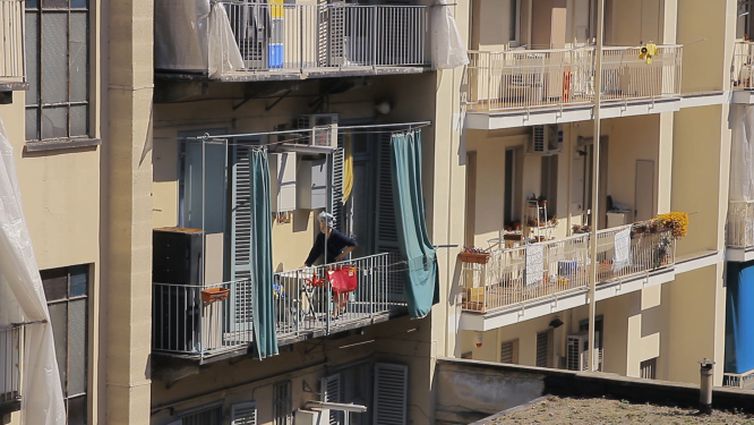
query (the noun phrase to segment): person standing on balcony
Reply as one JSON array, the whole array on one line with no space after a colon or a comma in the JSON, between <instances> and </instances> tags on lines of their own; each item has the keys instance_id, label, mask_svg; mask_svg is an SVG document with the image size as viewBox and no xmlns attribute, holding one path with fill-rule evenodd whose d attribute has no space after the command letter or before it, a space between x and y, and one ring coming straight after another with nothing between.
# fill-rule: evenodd
<instances>
[{"instance_id":1,"label":"person standing on balcony","mask_svg":"<svg viewBox=\"0 0 754 425\"><path fill-rule=\"evenodd\" d=\"M311 267L324 253L325 259L325 265L345 260L348 256L357 246L355 240L334 229L334 217L333 215L323 211L318 216L320 231L310 252L305 262L305 267ZM335 298L333 318L337 318L341 313L345 311L348 300L349 293L340 291L334 287L333 291Z\"/></svg>"},{"instance_id":2,"label":"person standing on balcony","mask_svg":"<svg viewBox=\"0 0 754 425\"><path fill-rule=\"evenodd\" d=\"M305 267L310 267L325 253L325 264L335 263L346 259L351 252L355 249L357 245L354 239L350 238L334 228L334 216L324 211L318 215L320 231L310 252L305 262ZM325 237L327 241L325 247Z\"/></svg>"}]
</instances>

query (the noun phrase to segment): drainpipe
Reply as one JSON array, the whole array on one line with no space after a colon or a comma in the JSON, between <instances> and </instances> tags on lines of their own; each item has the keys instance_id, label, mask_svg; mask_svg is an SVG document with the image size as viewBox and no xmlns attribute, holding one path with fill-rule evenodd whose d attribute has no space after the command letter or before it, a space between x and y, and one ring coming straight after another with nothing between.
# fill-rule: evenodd
<instances>
[{"instance_id":1,"label":"drainpipe","mask_svg":"<svg viewBox=\"0 0 754 425\"><path fill-rule=\"evenodd\" d=\"M597 262L597 227L598 223L597 216L599 209L599 169L601 88L602 55L604 24L604 0L599 0L597 4L597 13L596 44L594 60L595 67L594 88L593 130L592 153L592 188L590 234L590 251L591 275L589 291L589 303L588 370L596 371L598 363L595 358L595 338L596 294L597 273L598 269Z\"/></svg>"},{"instance_id":2,"label":"drainpipe","mask_svg":"<svg viewBox=\"0 0 754 425\"><path fill-rule=\"evenodd\" d=\"M705 358L700 361L700 383L699 406L699 412L703 414L711 414L712 410L712 398L713 376L713 367L715 362L709 359Z\"/></svg>"}]
</instances>

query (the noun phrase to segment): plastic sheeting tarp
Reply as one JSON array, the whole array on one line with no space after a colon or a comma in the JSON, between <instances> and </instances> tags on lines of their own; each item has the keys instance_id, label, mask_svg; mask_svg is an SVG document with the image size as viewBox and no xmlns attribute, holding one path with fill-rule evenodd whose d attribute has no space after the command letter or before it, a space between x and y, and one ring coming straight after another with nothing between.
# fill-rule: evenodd
<instances>
[{"instance_id":1,"label":"plastic sheeting tarp","mask_svg":"<svg viewBox=\"0 0 754 425\"><path fill-rule=\"evenodd\" d=\"M159 70L203 73L207 73L211 78L219 78L227 73L243 68L243 61L226 12L222 4L208 0L155 0L155 68Z\"/></svg>"},{"instance_id":2,"label":"plastic sheeting tarp","mask_svg":"<svg viewBox=\"0 0 754 425\"><path fill-rule=\"evenodd\" d=\"M12 323L22 323L35 322L25 327L24 362L22 405L24 423L30 425L64 425L66 421L60 380L54 346L52 327L49 323L49 313L42 284L21 205L21 198L14 165L13 149L7 138L2 122L0 122L0 327L6 327Z\"/></svg>"},{"instance_id":3,"label":"plastic sheeting tarp","mask_svg":"<svg viewBox=\"0 0 754 425\"><path fill-rule=\"evenodd\" d=\"M451 13L451 0L441 0L432 8L431 21L432 50L431 55L433 67L440 69L448 69L463 66L469 63L466 45L460 34L453 16Z\"/></svg>"},{"instance_id":4,"label":"plastic sheeting tarp","mask_svg":"<svg viewBox=\"0 0 754 425\"><path fill-rule=\"evenodd\" d=\"M731 105L730 114L731 140L731 163L729 197L729 201L749 201L754 200L754 107L747 105Z\"/></svg>"},{"instance_id":5,"label":"plastic sheeting tarp","mask_svg":"<svg viewBox=\"0 0 754 425\"><path fill-rule=\"evenodd\" d=\"M726 284L727 288L725 358L725 373L744 373L754 369L754 307L754 262L747 263L728 263Z\"/></svg>"}]
</instances>

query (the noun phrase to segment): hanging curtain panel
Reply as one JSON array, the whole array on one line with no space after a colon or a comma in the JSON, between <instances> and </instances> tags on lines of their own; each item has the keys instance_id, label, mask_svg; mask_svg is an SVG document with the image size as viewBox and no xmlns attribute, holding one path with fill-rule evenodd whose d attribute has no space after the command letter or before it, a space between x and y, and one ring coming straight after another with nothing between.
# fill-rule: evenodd
<instances>
[{"instance_id":1,"label":"hanging curtain panel","mask_svg":"<svg viewBox=\"0 0 754 425\"><path fill-rule=\"evenodd\" d=\"M251 235L251 278L253 285L253 302L255 339L258 356L262 358L278 354L278 348L275 329L275 317L273 297L273 280L271 222L269 164L266 150L252 149L250 163L250 186L251 198L250 202L252 230Z\"/></svg>"},{"instance_id":2,"label":"hanging curtain panel","mask_svg":"<svg viewBox=\"0 0 754 425\"><path fill-rule=\"evenodd\" d=\"M430 313L432 305L439 301L439 276L435 249L430 241L426 223L422 187L421 162L421 131L416 130L391 136L393 193L396 204L395 214L398 231L400 250L408 265L408 272L406 290L409 314L414 318L422 318Z\"/></svg>"}]
</instances>

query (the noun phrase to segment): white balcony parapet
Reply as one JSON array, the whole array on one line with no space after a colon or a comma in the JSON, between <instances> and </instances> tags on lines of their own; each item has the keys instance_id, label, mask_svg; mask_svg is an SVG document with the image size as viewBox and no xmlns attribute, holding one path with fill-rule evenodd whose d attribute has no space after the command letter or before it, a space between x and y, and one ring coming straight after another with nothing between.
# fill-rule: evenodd
<instances>
[{"instance_id":1,"label":"white balcony parapet","mask_svg":"<svg viewBox=\"0 0 754 425\"><path fill-rule=\"evenodd\" d=\"M21 362L23 350L23 326L19 325L14 325L6 328L0 328L0 407L16 404L16 407L8 410L14 410L20 407L19 403L22 397L21 388Z\"/></svg>"},{"instance_id":2,"label":"white balcony parapet","mask_svg":"<svg viewBox=\"0 0 754 425\"><path fill-rule=\"evenodd\" d=\"M177 3L172 0L162 0L157 3L156 20L166 25L157 29L156 69L164 71L208 74L210 78L223 80L292 79L341 74L355 74L417 72L429 64L429 7L417 5L363 5L342 3L326 4L276 4L234 0L220 0L212 3L207 12L201 13L207 6L203 4L206 0L195 0ZM184 15L195 16L194 20L206 23L209 29L187 22ZM185 9L187 13L177 13L175 8ZM198 46L186 46L195 42Z\"/></svg>"},{"instance_id":3,"label":"white balcony parapet","mask_svg":"<svg viewBox=\"0 0 754 425\"><path fill-rule=\"evenodd\" d=\"M405 310L406 305L397 264L391 262L388 252L327 265L277 273L269 284L273 286L277 338L281 345L310 337L316 337L368 325L388 318L393 312ZM158 352L203 360L232 352L245 350L254 339L254 315L252 299L255 293L253 283L247 279L210 285L153 284L153 349ZM327 271L351 266L357 277L357 289L342 295L335 294L325 276Z\"/></svg>"},{"instance_id":4,"label":"white balcony parapet","mask_svg":"<svg viewBox=\"0 0 754 425\"><path fill-rule=\"evenodd\" d=\"M754 246L754 201L731 201L729 204L727 230L727 246L733 248L745 249Z\"/></svg>"},{"instance_id":5,"label":"white balcony parapet","mask_svg":"<svg viewBox=\"0 0 754 425\"><path fill-rule=\"evenodd\" d=\"M24 38L23 26L24 24L24 0L0 0L0 85L8 85L21 84L25 83Z\"/></svg>"},{"instance_id":6,"label":"white balcony parapet","mask_svg":"<svg viewBox=\"0 0 754 425\"><path fill-rule=\"evenodd\" d=\"M465 97L470 112L498 112L570 107L587 105L593 100L595 92L593 58L595 49L591 46L568 49L530 50L519 49L497 52L469 51L470 62L465 75ZM662 45L657 47L657 54L649 61L639 58L641 47L603 47L602 101L607 103L612 102L648 101L680 97L682 46Z\"/></svg>"},{"instance_id":7,"label":"white balcony parapet","mask_svg":"<svg viewBox=\"0 0 754 425\"><path fill-rule=\"evenodd\" d=\"M723 373L723 387L743 388L750 389L754 384L754 369L744 373Z\"/></svg>"},{"instance_id":8,"label":"white balcony parapet","mask_svg":"<svg viewBox=\"0 0 754 425\"><path fill-rule=\"evenodd\" d=\"M522 307L545 299L562 297L573 292L586 291L590 281L589 252L590 236L586 233L559 240L536 243L519 247L492 251L487 264L462 263L463 300L462 305L466 312L484 313L511 308ZM625 232L630 226L597 231L597 285L639 277L656 270L673 266L675 261L675 239L669 231L653 233ZM627 234L629 239L620 241Z\"/></svg>"}]
</instances>

